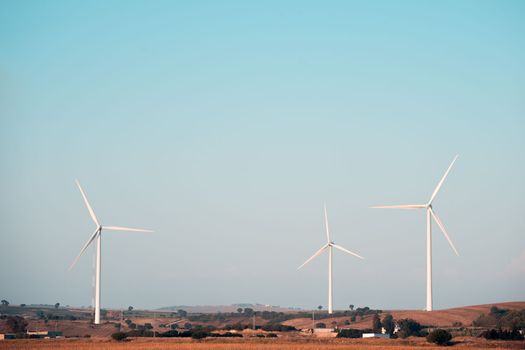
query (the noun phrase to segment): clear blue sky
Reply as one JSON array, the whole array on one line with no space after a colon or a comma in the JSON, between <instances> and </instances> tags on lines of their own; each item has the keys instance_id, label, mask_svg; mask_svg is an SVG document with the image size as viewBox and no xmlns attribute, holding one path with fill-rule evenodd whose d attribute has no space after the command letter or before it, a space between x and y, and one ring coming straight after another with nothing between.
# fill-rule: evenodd
<instances>
[{"instance_id":1,"label":"clear blue sky","mask_svg":"<svg viewBox=\"0 0 525 350\"><path fill-rule=\"evenodd\" d=\"M439 231L434 234L434 292L436 308L525 298L525 97L525 2L521 1L190 1L2 1L0 5L0 214L1 223L0 296L14 303L91 304L92 248L71 273L65 271L94 228L73 181L79 178L102 223L153 228L153 235L111 232L103 235L103 307L156 307L178 304L223 304L251 302L304 307L326 306L326 255L297 272L296 268L324 242L322 204L327 203L334 241L367 257L362 261L336 252L334 273L335 307L343 308L350 304L384 308L423 308L425 292L425 217L423 212L371 210L368 205L425 202L456 152L461 156L434 204L462 255L456 258Z\"/></svg>"}]
</instances>

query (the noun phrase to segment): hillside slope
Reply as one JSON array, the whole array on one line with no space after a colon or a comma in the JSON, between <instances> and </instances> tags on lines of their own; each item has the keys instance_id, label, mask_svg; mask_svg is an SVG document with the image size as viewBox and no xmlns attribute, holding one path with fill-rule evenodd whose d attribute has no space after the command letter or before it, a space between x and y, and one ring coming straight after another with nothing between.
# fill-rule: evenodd
<instances>
[{"instance_id":1,"label":"hillside slope","mask_svg":"<svg viewBox=\"0 0 525 350\"><path fill-rule=\"evenodd\" d=\"M451 326L457 321L466 326L470 326L473 321L478 318L481 314L485 314L489 313L491 307L495 306L506 309L525 309L525 302L506 302L504 303L499 303L478 305L439 310L429 312L421 310L383 310L382 316L389 313L396 319L411 318L424 325L441 326ZM344 322L350 318L348 317L327 318L317 322L324 322L328 328L335 321L339 327L349 327L359 329L371 328L372 324L372 316L369 315L361 320L354 322L349 326L345 326ZM293 326L300 329L313 327L311 318L299 318L284 322L284 324Z\"/></svg>"}]
</instances>

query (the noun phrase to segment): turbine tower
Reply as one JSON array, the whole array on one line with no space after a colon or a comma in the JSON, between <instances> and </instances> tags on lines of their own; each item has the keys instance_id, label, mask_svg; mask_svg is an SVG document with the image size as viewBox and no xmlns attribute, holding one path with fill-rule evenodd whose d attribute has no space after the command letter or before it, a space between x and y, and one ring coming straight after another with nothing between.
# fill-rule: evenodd
<instances>
[{"instance_id":1,"label":"turbine tower","mask_svg":"<svg viewBox=\"0 0 525 350\"><path fill-rule=\"evenodd\" d=\"M330 236L327 214L326 205L324 205L324 215L326 231L327 243L321 247L318 251L301 265L298 269L300 269L308 263L318 256L324 251L328 249L329 254L328 275L328 313L331 314L333 313L333 287L332 268L333 262L332 264L333 247L361 259L365 259L363 257L340 246L331 241Z\"/></svg>"},{"instance_id":2,"label":"turbine tower","mask_svg":"<svg viewBox=\"0 0 525 350\"><path fill-rule=\"evenodd\" d=\"M427 242L426 246L427 254L427 279L426 311L433 311L432 282L432 230L431 223L432 217L441 230L452 249L458 257L459 254L441 220L433 209L432 203L443 184L458 156L457 154L436 187L429 200L426 204L406 205L373 206L372 208L401 209L426 209L426 224Z\"/></svg>"},{"instance_id":3,"label":"turbine tower","mask_svg":"<svg viewBox=\"0 0 525 350\"><path fill-rule=\"evenodd\" d=\"M92 242L96 239L96 245L97 249L96 260L95 287L95 311L94 324L100 324L100 313L101 279L101 236L102 230L117 231L149 232L154 232L150 230L131 228L116 226L102 226L99 222L92 208L89 203L85 194L77 179L76 182L91 217L96 225L96 229L92 235L85 244L78 255L68 269L71 270L75 265L84 252Z\"/></svg>"}]
</instances>

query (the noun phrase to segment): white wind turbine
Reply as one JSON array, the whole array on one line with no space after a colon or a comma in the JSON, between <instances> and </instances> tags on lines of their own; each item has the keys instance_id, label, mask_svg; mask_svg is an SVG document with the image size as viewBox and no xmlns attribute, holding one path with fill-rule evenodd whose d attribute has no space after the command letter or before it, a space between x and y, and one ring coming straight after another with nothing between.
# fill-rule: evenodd
<instances>
[{"instance_id":1,"label":"white wind turbine","mask_svg":"<svg viewBox=\"0 0 525 350\"><path fill-rule=\"evenodd\" d=\"M342 247L342 246L337 245L331 241L330 236L327 214L326 205L324 207L324 213L326 232L327 239L327 243L323 246L312 256L301 265L298 269L300 269L316 257L320 255L324 250L328 249L329 253L328 276L328 313L331 314L333 313L333 296L332 289L333 291L332 272L332 249L335 248L359 258L364 259L363 257Z\"/></svg>"},{"instance_id":2,"label":"white wind turbine","mask_svg":"<svg viewBox=\"0 0 525 350\"><path fill-rule=\"evenodd\" d=\"M459 256L458 252L448 234L442 222L433 209L432 203L449 173L458 156L457 154L436 187L429 200L426 204L406 205L373 206L372 208L401 209L426 209L427 217L427 261L427 284L426 307L426 311L433 311L432 286L432 241L431 220L431 216L440 228L455 254Z\"/></svg>"},{"instance_id":3,"label":"white wind turbine","mask_svg":"<svg viewBox=\"0 0 525 350\"><path fill-rule=\"evenodd\" d=\"M102 226L97 219L93 210L89 203L85 194L77 179L76 182L91 217L97 226L95 231L82 248L80 252L68 269L71 270L88 247L96 238L97 242L96 268L95 283L95 315L94 324L100 324L100 306L101 284L101 236L102 230L119 231L149 232L154 232L150 230L131 228L116 226Z\"/></svg>"}]
</instances>

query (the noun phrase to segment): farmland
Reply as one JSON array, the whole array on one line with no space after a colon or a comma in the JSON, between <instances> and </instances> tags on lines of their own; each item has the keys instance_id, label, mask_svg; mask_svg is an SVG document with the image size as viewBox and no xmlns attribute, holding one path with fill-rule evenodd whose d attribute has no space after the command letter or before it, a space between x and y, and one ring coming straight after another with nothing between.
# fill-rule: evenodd
<instances>
[{"instance_id":1,"label":"farmland","mask_svg":"<svg viewBox=\"0 0 525 350\"><path fill-rule=\"evenodd\" d=\"M92 323L89 312L84 309L23 307L12 306L2 309L6 312L0 320L0 333L9 333L9 326L7 319L15 317L25 320L27 331L59 331L62 337L55 339L13 339L0 341L0 349L123 349L203 349L234 350L238 349L267 350L288 349L292 350L341 349L399 350L409 348L430 350L441 348L427 342L424 336L389 339L335 338L336 332L312 334L313 320L306 316L312 311L265 312L244 308L243 312L205 313L187 313L181 310L176 312L135 310L124 313L117 310L108 310L102 323L98 326ZM391 314L395 320L413 319L428 329L439 327L449 329L453 337L451 345L459 349L525 349L525 341L488 340L478 336L484 329L495 328L491 323L482 327L476 326L480 316L498 312L523 317L525 302L502 303L468 306L428 312L416 310L373 310L366 307L353 310L339 311L332 315L318 310L315 315L315 321L340 329L371 330L373 316ZM193 339L191 334L185 336L177 335L190 330L207 333L200 339ZM128 338L122 341L111 340L111 335L119 331L125 332Z\"/></svg>"},{"instance_id":2,"label":"farmland","mask_svg":"<svg viewBox=\"0 0 525 350\"><path fill-rule=\"evenodd\" d=\"M309 350L324 349L341 350L345 349L380 350L401 350L406 348L432 350L443 349L442 347L432 346L422 339L412 338L403 340L357 339L293 339L284 337L276 339L211 339L201 340L179 339L134 339L124 342L119 342L107 340L62 339L50 340L19 340L0 343L0 349L12 350L35 349L39 350L64 349L92 350L96 349L105 350L116 350L125 349L130 350L163 349L186 350L194 349L199 350L209 349L214 350L239 350L243 349L252 350ZM454 349L523 349L525 343L518 341L507 342L497 341L488 341L477 338L467 338L457 338Z\"/></svg>"}]
</instances>

